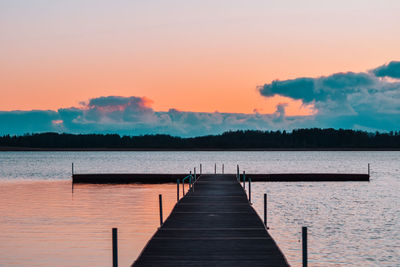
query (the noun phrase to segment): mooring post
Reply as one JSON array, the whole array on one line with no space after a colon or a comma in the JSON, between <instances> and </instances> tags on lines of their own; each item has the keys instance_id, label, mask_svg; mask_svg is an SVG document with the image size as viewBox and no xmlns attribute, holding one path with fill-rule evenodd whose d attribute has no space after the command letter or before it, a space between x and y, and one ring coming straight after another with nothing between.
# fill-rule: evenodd
<instances>
[{"instance_id":1,"label":"mooring post","mask_svg":"<svg viewBox=\"0 0 400 267\"><path fill-rule=\"evenodd\" d=\"M162 194L159 194L159 203L160 219L160 226L162 226L163 222L163 215L162 200Z\"/></svg>"},{"instance_id":2,"label":"mooring post","mask_svg":"<svg viewBox=\"0 0 400 267\"><path fill-rule=\"evenodd\" d=\"M113 267L118 267L118 243L117 232L117 228L112 228L112 245L113 263Z\"/></svg>"},{"instance_id":3,"label":"mooring post","mask_svg":"<svg viewBox=\"0 0 400 267\"><path fill-rule=\"evenodd\" d=\"M249 177L248 181L249 185L249 201L251 205L251 180Z\"/></svg>"},{"instance_id":4,"label":"mooring post","mask_svg":"<svg viewBox=\"0 0 400 267\"><path fill-rule=\"evenodd\" d=\"M302 227L302 257L303 267L307 267L308 263L307 254L307 227Z\"/></svg>"},{"instance_id":5,"label":"mooring post","mask_svg":"<svg viewBox=\"0 0 400 267\"><path fill-rule=\"evenodd\" d=\"M177 202L179 202L179 179L177 179Z\"/></svg>"},{"instance_id":6,"label":"mooring post","mask_svg":"<svg viewBox=\"0 0 400 267\"><path fill-rule=\"evenodd\" d=\"M192 185L192 178L191 180L192 175L192 171L190 171L189 184L189 190L188 191L191 189Z\"/></svg>"},{"instance_id":7,"label":"mooring post","mask_svg":"<svg viewBox=\"0 0 400 267\"><path fill-rule=\"evenodd\" d=\"M215 169L214 167L215 171L215 175L217 173L216 170L216 162L215 164Z\"/></svg>"},{"instance_id":8,"label":"mooring post","mask_svg":"<svg viewBox=\"0 0 400 267\"><path fill-rule=\"evenodd\" d=\"M267 194L264 194L264 224L267 229L268 229L267 224Z\"/></svg>"},{"instance_id":9,"label":"mooring post","mask_svg":"<svg viewBox=\"0 0 400 267\"><path fill-rule=\"evenodd\" d=\"M200 176L202 173L202 164L200 162Z\"/></svg>"},{"instance_id":10,"label":"mooring post","mask_svg":"<svg viewBox=\"0 0 400 267\"><path fill-rule=\"evenodd\" d=\"M224 164L222 164L222 174L224 174Z\"/></svg>"},{"instance_id":11,"label":"mooring post","mask_svg":"<svg viewBox=\"0 0 400 267\"><path fill-rule=\"evenodd\" d=\"M370 176L370 163L368 163L368 176Z\"/></svg>"},{"instance_id":12,"label":"mooring post","mask_svg":"<svg viewBox=\"0 0 400 267\"><path fill-rule=\"evenodd\" d=\"M245 171L243 171L243 189L245 189L245 179L246 181L245 175Z\"/></svg>"}]
</instances>

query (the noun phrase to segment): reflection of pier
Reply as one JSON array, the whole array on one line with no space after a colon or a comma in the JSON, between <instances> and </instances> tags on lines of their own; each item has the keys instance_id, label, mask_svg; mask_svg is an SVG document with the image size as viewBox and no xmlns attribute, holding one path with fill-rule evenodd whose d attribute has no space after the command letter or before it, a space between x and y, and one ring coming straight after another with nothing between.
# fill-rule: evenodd
<instances>
[{"instance_id":1,"label":"reflection of pier","mask_svg":"<svg viewBox=\"0 0 400 267\"><path fill-rule=\"evenodd\" d=\"M186 195L178 201L165 223L161 220L161 226L146 246L132 266L288 266L285 257L267 231L265 225L250 204L245 191L237 180L237 175L202 175L195 181Z\"/></svg>"}]
</instances>

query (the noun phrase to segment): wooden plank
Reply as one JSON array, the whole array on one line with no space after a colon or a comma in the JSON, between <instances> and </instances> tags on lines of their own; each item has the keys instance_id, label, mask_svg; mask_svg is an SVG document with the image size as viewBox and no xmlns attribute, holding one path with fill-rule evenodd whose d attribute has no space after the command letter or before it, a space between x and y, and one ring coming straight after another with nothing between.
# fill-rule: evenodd
<instances>
[{"instance_id":1,"label":"wooden plank","mask_svg":"<svg viewBox=\"0 0 400 267\"><path fill-rule=\"evenodd\" d=\"M148 243L132 266L260 266L288 266L286 259L266 229L260 218L250 204L246 194L234 175L202 175L195 183L194 190L190 192L176 204L170 215Z\"/></svg>"}]
</instances>

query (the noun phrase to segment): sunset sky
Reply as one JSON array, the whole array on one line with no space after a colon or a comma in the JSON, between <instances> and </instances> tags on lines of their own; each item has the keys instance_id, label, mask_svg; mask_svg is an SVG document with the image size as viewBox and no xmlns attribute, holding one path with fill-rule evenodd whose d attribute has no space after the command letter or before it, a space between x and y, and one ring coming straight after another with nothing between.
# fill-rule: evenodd
<instances>
[{"instance_id":1,"label":"sunset sky","mask_svg":"<svg viewBox=\"0 0 400 267\"><path fill-rule=\"evenodd\" d=\"M43 1L2 0L0 4L0 134L48 131L85 132L113 132L132 134L161 132L182 135L213 133L231 129L279 129L299 127L342 127L369 130L387 130L398 129L400 124L400 64L400 2L396 0L340 0L330 1L312 0L242 1L232 0L172 1L93 0ZM194 122L200 123L203 130L187 131L183 129ZM313 84L312 89L297 84L298 79L305 77ZM387 74L378 74L377 67L387 66ZM358 74L368 80L360 85ZM348 112L338 119L337 110ZM197 117L195 121L187 119L188 115ZM306 96L308 88L314 93ZM99 100L103 101L100 106L94 103ZM319 92L327 92L322 98ZM329 80L335 80L334 87Z\"/></svg>"}]
</instances>

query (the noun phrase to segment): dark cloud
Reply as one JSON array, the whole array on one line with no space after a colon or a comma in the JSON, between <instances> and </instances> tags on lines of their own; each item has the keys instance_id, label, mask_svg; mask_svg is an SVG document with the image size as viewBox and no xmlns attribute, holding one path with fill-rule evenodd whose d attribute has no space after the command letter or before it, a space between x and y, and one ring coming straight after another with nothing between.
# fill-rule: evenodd
<instances>
[{"instance_id":1,"label":"dark cloud","mask_svg":"<svg viewBox=\"0 0 400 267\"><path fill-rule=\"evenodd\" d=\"M305 104L313 104L315 111L315 115L311 116L302 123L298 124L307 127L326 127L345 128L379 130L398 130L400 125L400 83L398 82L379 78L383 76L394 78L399 74L400 66L397 62L392 62L370 72L354 73L355 72L338 73L328 76L324 76L316 78L303 77L295 79L280 81L277 80L259 87L260 94L267 97L279 95L302 101Z\"/></svg>"},{"instance_id":2,"label":"dark cloud","mask_svg":"<svg viewBox=\"0 0 400 267\"><path fill-rule=\"evenodd\" d=\"M378 77L387 77L391 78L400 79L400 61L393 61L388 64L381 66L371 71Z\"/></svg>"}]
</instances>

